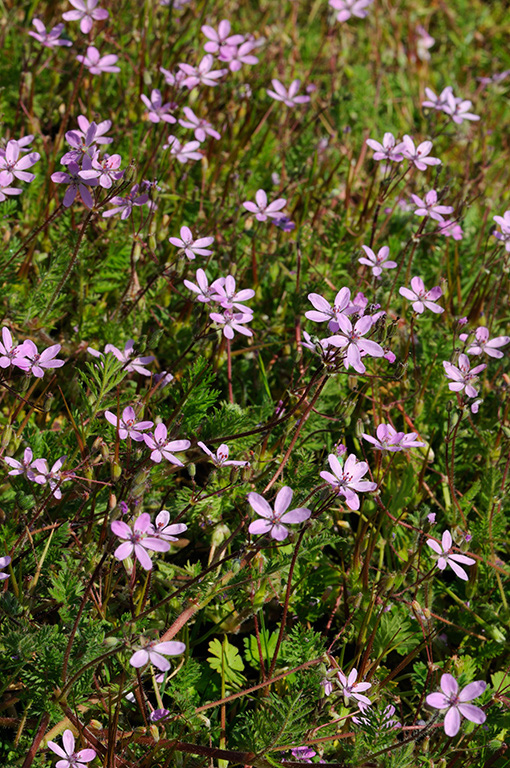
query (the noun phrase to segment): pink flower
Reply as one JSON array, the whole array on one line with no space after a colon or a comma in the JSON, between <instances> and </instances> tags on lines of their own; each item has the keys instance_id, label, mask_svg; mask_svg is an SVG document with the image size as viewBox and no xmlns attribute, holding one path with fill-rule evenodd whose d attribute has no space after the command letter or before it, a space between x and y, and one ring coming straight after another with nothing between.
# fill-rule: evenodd
<instances>
[{"instance_id":1,"label":"pink flower","mask_svg":"<svg viewBox=\"0 0 510 768\"><path fill-rule=\"evenodd\" d=\"M242 202L243 207L250 212L256 214L256 219L259 221L265 221L269 218L279 218L281 215L281 211L287 203L286 199L280 198L268 204L267 193L260 188L255 195L256 203L249 201Z\"/></svg>"},{"instance_id":2,"label":"pink flower","mask_svg":"<svg viewBox=\"0 0 510 768\"><path fill-rule=\"evenodd\" d=\"M292 82L288 89L277 79L272 79L271 82L274 90L268 90L266 91L269 96L274 99L282 102L289 107L293 107L310 101L310 95L297 95L301 85L301 81L297 79Z\"/></svg>"},{"instance_id":3,"label":"pink flower","mask_svg":"<svg viewBox=\"0 0 510 768\"><path fill-rule=\"evenodd\" d=\"M82 178L97 178L99 185L106 189L110 189L114 182L118 181L123 177L125 172L123 170L119 170L122 159L119 154L115 154L111 155L105 154L101 157L97 151L92 160L92 169L87 171L82 171Z\"/></svg>"},{"instance_id":4,"label":"pink flower","mask_svg":"<svg viewBox=\"0 0 510 768\"><path fill-rule=\"evenodd\" d=\"M185 466L182 462L174 456L174 452L180 452L188 449L191 444L189 440L177 440L169 441L167 435L167 427L163 424L158 424L152 434L148 435L143 435L143 439L148 448L152 451L150 457L153 462L160 463L163 458L175 465L180 466Z\"/></svg>"},{"instance_id":5,"label":"pink flower","mask_svg":"<svg viewBox=\"0 0 510 768\"><path fill-rule=\"evenodd\" d=\"M510 210L505 212L503 216L494 216L493 218L496 222L501 228L502 232L493 231L493 234L496 238L505 244L505 250L510 253Z\"/></svg>"},{"instance_id":6,"label":"pink flower","mask_svg":"<svg viewBox=\"0 0 510 768\"><path fill-rule=\"evenodd\" d=\"M147 550L162 552L167 552L170 547L169 542L156 537L153 533L153 527L148 513L142 513L136 520L132 529L123 521L116 520L111 523L111 528L114 534L125 541L117 547L114 553L116 559L123 560L131 556L133 553L145 570L152 570L152 561Z\"/></svg>"},{"instance_id":7,"label":"pink flower","mask_svg":"<svg viewBox=\"0 0 510 768\"><path fill-rule=\"evenodd\" d=\"M54 742L49 740L47 746L62 759L56 762L56 768L86 768L85 764L95 759L96 755L95 750L88 748L75 753L75 738L71 730L66 729L63 734L63 748Z\"/></svg>"},{"instance_id":8,"label":"pink flower","mask_svg":"<svg viewBox=\"0 0 510 768\"><path fill-rule=\"evenodd\" d=\"M149 662L162 671L170 670L171 664L164 656L172 656L179 655L185 652L186 648L185 644L181 642L173 641L160 642L154 641L145 646L144 648L134 653L129 662L133 667L138 668L145 666Z\"/></svg>"},{"instance_id":9,"label":"pink flower","mask_svg":"<svg viewBox=\"0 0 510 768\"><path fill-rule=\"evenodd\" d=\"M448 214L453 212L453 207L449 206L437 205L438 196L436 190L431 190L426 193L424 200L423 200L413 193L411 197L415 205L419 207L414 211L415 215L424 216L429 216L434 219L441 222L444 222L443 214Z\"/></svg>"},{"instance_id":10,"label":"pink flower","mask_svg":"<svg viewBox=\"0 0 510 768\"><path fill-rule=\"evenodd\" d=\"M243 64L253 65L258 63L258 58L251 53L258 46L254 41L248 40L239 45L223 45L218 57L220 61L228 63L230 71L235 72L240 70Z\"/></svg>"},{"instance_id":11,"label":"pink flower","mask_svg":"<svg viewBox=\"0 0 510 768\"><path fill-rule=\"evenodd\" d=\"M449 565L457 576L463 580L468 581L468 576L465 570L458 564L471 565L475 563L475 560L462 554L452 554L452 538L451 533L447 530L442 535L442 540L441 545L433 539L428 539L426 543L439 556L437 562L437 567L443 571Z\"/></svg>"},{"instance_id":12,"label":"pink flower","mask_svg":"<svg viewBox=\"0 0 510 768\"><path fill-rule=\"evenodd\" d=\"M28 480L33 481L35 480L35 474L34 470L37 470L37 466L33 458L33 453L31 448L27 447L24 452L22 462L9 457L4 457L5 463L12 468L8 473L8 475L13 476L24 474Z\"/></svg>"},{"instance_id":13,"label":"pink flower","mask_svg":"<svg viewBox=\"0 0 510 768\"><path fill-rule=\"evenodd\" d=\"M197 294L197 300L203 303L209 303L212 299L212 293L214 292L213 285L209 286L207 275L203 269L197 269L196 276L197 284L195 284L190 281L185 279L183 282L187 288ZM215 281L214 285L218 281Z\"/></svg>"},{"instance_id":14,"label":"pink flower","mask_svg":"<svg viewBox=\"0 0 510 768\"><path fill-rule=\"evenodd\" d=\"M192 232L186 225L180 228L180 238L172 237L169 238L169 242L182 250L189 260L194 260L197 255L206 256L211 255L213 252L206 247L210 246L214 241L214 237L206 237L194 239Z\"/></svg>"},{"instance_id":15,"label":"pink flower","mask_svg":"<svg viewBox=\"0 0 510 768\"><path fill-rule=\"evenodd\" d=\"M384 135L382 144L374 139L367 139L366 142L369 147L375 151L373 159L377 161L383 160L387 160L395 162L401 162L403 158L402 149L402 143L398 143L393 134L386 132Z\"/></svg>"},{"instance_id":16,"label":"pink flower","mask_svg":"<svg viewBox=\"0 0 510 768\"><path fill-rule=\"evenodd\" d=\"M362 356L367 355L374 357L382 357L384 354L384 350L378 343L368 339L363 338L372 328L374 321L373 317L367 315L360 318L353 327L351 320L344 315L339 315L338 319L339 329L338 333L326 339L328 344L345 350L344 366L348 369L350 365L359 373L365 373L366 368L361 359Z\"/></svg>"},{"instance_id":17,"label":"pink flower","mask_svg":"<svg viewBox=\"0 0 510 768\"><path fill-rule=\"evenodd\" d=\"M370 683L356 683L358 673L354 667L347 678L340 670L332 669L328 669L327 676L321 683L324 689L324 693L327 697L333 692L334 688L333 681L341 688L344 698L346 706L348 701L352 697L360 703L366 706L370 706L371 702L369 698L364 696L362 692L367 690L372 687Z\"/></svg>"},{"instance_id":18,"label":"pink flower","mask_svg":"<svg viewBox=\"0 0 510 768\"><path fill-rule=\"evenodd\" d=\"M217 450L215 455L203 442L199 441L197 444L210 458L212 462L216 467L229 466L245 466L249 464L249 461L229 460L229 447L225 444L221 444Z\"/></svg>"},{"instance_id":19,"label":"pink flower","mask_svg":"<svg viewBox=\"0 0 510 768\"><path fill-rule=\"evenodd\" d=\"M12 173L5 171L0 171L0 202L4 202L7 198L6 196L11 195L18 195L22 193L22 190L18 188L10 186L13 179Z\"/></svg>"},{"instance_id":20,"label":"pink flower","mask_svg":"<svg viewBox=\"0 0 510 768\"><path fill-rule=\"evenodd\" d=\"M253 332L248 328L245 327L245 324L251 322L253 319L253 315L250 311L245 313L241 312L234 312L230 309L225 309L223 314L217 313L210 313L209 317L214 322L223 326L223 333L226 338L230 340L234 338L234 330L246 336L252 336Z\"/></svg>"},{"instance_id":21,"label":"pink flower","mask_svg":"<svg viewBox=\"0 0 510 768\"><path fill-rule=\"evenodd\" d=\"M428 165L429 166L441 164L441 161L437 158L429 157L429 155L433 145L431 141L425 141L421 143L416 148L412 139L409 135L405 135L400 146L401 151L404 157L412 161L418 169L422 171L426 170Z\"/></svg>"},{"instance_id":22,"label":"pink flower","mask_svg":"<svg viewBox=\"0 0 510 768\"><path fill-rule=\"evenodd\" d=\"M427 49L431 48L435 44L435 40L423 26L419 25L415 28L418 35L418 38L416 44L417 56L422 61L430 61L431 56Z\"/></svg>"},{"instance_id":23,"label":"pink flower","mask_svg":"<svg viewBox=\"0 0 510 768\"><path fill-rule=\"evenodd\" d=\"M106 9L96 8L99 0L69 0L71 4L76 10L68 11L63 14L63 18L67 21L80 20L80 29L83 34L88 34L92 28L94 20L104 20L110 15Z\"/></svg>"},{"instance_id":24,"label":"pink flower","mask_svg":"<svg viewBox=\"0 0 510 768\"><path fill-rule=\"evenodd\" d=\"M453 220L448 219L443 222L438 224L438 232L443 235L447 237L453 237L453 239L457 241L462 239L464 233L459 223Z\"/></svg>"},{"instance_id":25,"label":"pink flower","mask_svg":"<svg viewBox=\"0 0 510 768\"><path fill-rule=\"evenodd\" d=\"M104 415L108 422L118 429L120 439L127 439L128 437L137 442L142 442L144 439L142 432L153 427L153 421L143 421L137 422L135 412L132 406L127 406L122 413L122 417L118 419L117 415L107 410Z\"/></svg>"},{"instance_id":26,"label":"pink flower","mask_svg":"<svg viewBox=\"0 0 510 768\"><path fill-rule=\"evenodd\" d=\"M365 18L369 13L365 10L374 0L329 0L329 5L333 8L338 11L336 18L340 23L346 21L353 16L359 18Z\"/></svg>"},{"instance_id":27,"label":"pink flower","mask_svg":"<svg viewBox=\"0 0 510 768\"><path fill-rule=\"evenodd\" d=\"M60 488L62 483L70 479L67 474L60 471L67 457L65 454L55 462L50 471L46 459L38 459L33 462L33 466L39 474L35 474L34 481L41 485L48 483L55 499L61 499L62 495Z\"/></svg>"},{"instance_id":28,"label":"pink flower","mask_svg":"<svg viewBox=\"0 0 510 768\"><path fill-rule=\"evenodd\" d=\"M214 63L214 57L210 54L206 54L199 63L198 67L194 67L185 63L178 64L180 69L187 77L182 81L183 85L191 89L200 84L210 86L214 86L218 85L218 80L229 72L226 69L212 70Z\"/></svg>"},{"instance_id":29,"label":"pink flower","mask_svg":"<svg viewBox=\"0 0 510 768\"><path fill-rule=\"evenodd\" d=\"M204 142L207 135L208 135L215 139L220 139L221 135L218 131L214 130L211 124L206 120L202 118L198 118L195 114L192 109L184 106L183 111L187 120L180 119L179 122L182 127L193 129L195 137L198 142Z\"/></svg>"},{"instance_id":30,"label":"pink flower","mask_svg":"<svg viewBox=\"0 0 510 768\"><path fill-rule=\"evenodd\" d=\"M417 433L412 433L406 434L402 432L397 432L394 427L389 424L380 424L377 428L376 433L377 437L375 438L370 435L363 433L362 437L366 440L374 445L374 447L380 450L392 452L399 452L408 448L415 447L422 447L426 444L416 439Z\"/></svg>"},{"instance_id":31,"label":"pink flower","mask_svg":"<svg viewBox=\"0 0 510 768\"><path fill-rule=\"evenodd\" d=\"M62 183L68 185L63 201L64 207L70 207L75 200L78 193L79 192L82 201L86 208L92 209L94 204L93 198L91 193L87 187L92 186L97 186L98 182L97 178L85 178L83 174L92 169L92 164L90 158L86 154L83 158L83 171L75 161L71 161L67 168L67 172L56 172L51 175L51 180L56 183Z\"/></svg>"},{"instance_id":32,"label":"pink flower","mask_svg":"<svg viewBox=\"0 0 510 768\"><path fill-rule=\"evenodd\" d=\"M373 491L377 488L377 484L373 482L360 480L367 473L369 468L367 463L363 461L358 461L354 454L350 454L346 460L343 467L336 455L330 454L328 457L328 462L333 474L327 471L321 471L320 476L329 483L337 494L344 496L348 507L353 510L358 510L360 506L360 499L356 492L366 492Z\"/></svg>"},{"instance_id":33,"label":"pink flower","mask_svg":"<svg viewBox=\"0 0 510 768\"><path fill-rule=\"evenodd\" d=\"M458 359L459 367L454 366L453 364L447 361L443 361L446 376L452 380L448 386L451 391L461 392L463 389L468 397L473 398L477 396L478 390L474 387L472 382L476 379L478 373L479 373L487 367L486 364L479 365L470 370L470 361L466 354L460 354Z\"/></svg>"},{"instance_id":34,"label":"pink flower","mask_svg":"<svg viewBox=\"0 0 510 768\"><path fill-rule=\"evenodd\" d=\"M482 681L476 681L469 684L459 691L458 683L451 674L442 674L440 683L441 691L427 695L426 702L431 707L442 710L446 710L444 725L445 734L451 738L459 732L462 716L477 724L484 724L486 717L484 711L478 707L468 703L482 694L486 688L486 683Z\"/></svg>"},{"instance_id":35,"label":"pink flower","mask_svg":"<svg viewBox=\"0 0 510 768\"><path fill-rule=\"evenodd\" d=\"M472 102L469 100L464 100L461 98L455 97L451 91L446 98L446 104L442 107L442 111L449 115L456 124L461 124L463 120L474 121L480 120L480 116L468 111L472 108Z\"/></svg>"},{"instance_id":36,"label":"pink flower","mask_svg":"<svg viewBox=\"0 0 510 768\"><path fill-rule=\"evenodd\" d=\"M245 40L244 35L230 35L231 29L231 23L227 20L223 20L219 23L217 31L209 25L205 25L201 27L202 33L208 38L208 42L204 44L204 49L207 53L214 54L218 53L224 45L234 46L241 45Z\"/></svg>"},{"instance_id":37,"label":"pink flower","mask_svg":"<svg viewBox=\"0 0 510 768\"><path fill-rule=\"evenodd\" d=\"M151 93L150 99L146 96L143 93L140 98L146 106L148 110L148 117L151 122L158 123L161 121L166 122L171 124L176 123L176 118L169 113L176 105L173 103L167 103L163 104L161 93L158 89L153 89Z\"/></svg>"},{"instance_id":38,"label":"pink flower","mask_svg":"<svg viewBox=\"0 0 510 768\"><path fill-rule=\"evenodd\" d=\"M510 336L499 336L489 340L489 332L486 327L480 326L475 330L475 339L471 342L466 351L470 355L479 355L485 352L488 356L495 358L501 358L505 355L497 348L504 346L510 342ZM460 334L459 339L465 342L468 338L468 334ZM1 357L0 364L1 366Z\"/></svg>"},{"instance_id":39,"label":"pink flower","mask_svg":"<svg viewBox=\"0 0 510 768\"><path fill-rule=\"evenodd\" d=\"M13 365L27 371L30 366L30 362L25 356L25 351L24 343L20 344L14 343L12 336L8 328L4 327L2 329L2 342L0 342L0 368L6 368Z\"/></svg>"},{"instance_id":40,"label":"pink flower","mask_svg":"<svg viewBox=\"0 0 510 768\"><path fill-rule=\"evenodd\" d=\"M310 310L305 313L305 317L314 322L322 322L329 321L328 329L335 331L339 329L339 320L340 316L352 314L356 311L351 304L351 295L350 291L347 287L343 287L336 295L333 307L325 298L318 294L314 293L308 294L308 299L312 304L315 310Z\"/></svg>"},{"instance_id":41,"label":"pink flower","mask_svg":"<svg viewBox=\"0 0 510 768\"><path fill-rule=\"evenodd\" d=\"M201 160L202 156L202 152L198 151L200 147L200 141L193 141L182 144L173 134L168 137L167 143L163 145L163 149L170 149L171 154L176 157L177 160L182 163L186 163L190 160Z\"/></svg>"},{"instance_id":42,"label":"pink flower","mask_svg":"<svg viewBox=\"0 0 510 768\"><path fill-rule=\"evenodd\" d=\"M187 530L187 525L182 523L169 524L170 514L167 510L161 510L155 520L155 524L151 526L151 528L153 535L167 541L172 542L179 540L175 536Z\"/></svg>"},{"instance_id":43,"label":"pink flower","mask_svg":"<svg viewBox=\"0 0 510 768\"><path fill-rule=\"evenodd\" d=\"M94 139L94 144L108 144L113 142L112 138L105 136L106 132L111 128L112 122L111 120L95 121L96 129ZM75 129L74 133L79 135L84 139L92 123L83 115L79 115L77 119L79 130Z\"/></svg>"},{"instance_id":44,"label":"pink flower","mask_svg":"<svg viewBox=\"0 0 510 768\"><path fill-rule=\"evenodd\" d=\"M64 365L66 361L55 358L61 349L61 345L52 345L39 354L37 347L34 342L30 340L23 341L20 351L28 361L29 365L27 369L31 374L39 378L43 377L46 369L58 368Z\"/></svg>"},{"instance_id":45,"label":"pink flower","mask_svg":"<svg viewBox=\"0 0 510 768\"><path fill-rule=\"evenodd\" d=\"M212 300L219 303L223 309L236 309L241 312L253 313L253 309L245 306L243 302L247 301L255 296L255 291L251 289L236 290L236 281L232 275L229 275L224 279L215 280L211 287L214 291L211 295Z\"/></svg>"},{"instance_id":46,"label":"pink flower","mask_svg":"<svg viewBox=\"0 0 510 768\"><path fill-rule=\"evenodd\" d=\"M247 497L249 503L253 510L262 518L251 523L248 530L252 534L262 534L269 533L272 538L278 541L286 540L289 532L285 524L294 524L303 522L311 516L311 510L307 508L297 508L286 512L292 501L293 493L291 487L285 486L280 489L275 499L273 510L265 499L257 493L251 491Z\"/></svg>"},{"instance_id":47,"label":"pink flower","mask_svg":"<svg viewBox=\"0 0 510 768\"><path fill-rule=\"evenodd\" d=\"M32 23L38 32L29 31L27 35L31 36L46 47L52 48L60 46L64 46L68 47L72 45L71 40L59 39L64 29L64 24L60 23L53 27L51 30L47 31L43 22L39 18L34 18Z\"/></svg>"},{"instance_id":48,"label":"pink flower","mask_svg":"<svg viewBox=\"0 0 510 768\"><path fill-rule=\"evenodd\" d=\"M7 567L11 562L11 558L8 556L4 556L0 557L0 582L9 578L9 574L7 573L2 572L2 569Z\"/></svg>"},{"instance_id":49,"label":"pink flower","mask_svg":"<svg viewBox=\"0 0 510 768\"><path fill-rule=\"evenodd\" d=\"M413 302L412 307L417 314L422 314L426 308L439 315L445 310L435 303L442 295L442 289L438 286L434 287L428 291L425 288L423 280L416 276L411 279L411 289L400 287L399 290L400 295Z\"/></svg>"},{"instance_id":50,"label":"pink flower","mask_svg":"<svg viewBox=\"0 0 510 768\"><path fill-rule=\"evenodd\" d=\"M124 220L128 218L132 213L134 206L142 206L148 203L149 197L147 193L138 194L140 184L134 184L130 191L125 197L119 196L114 196L109 202L114 204L115 207L102 213L103 218L110 217L116 215L117 213L121 213L121 219Z\"/></svg>"},{"instance_id":51,"label":"pink flower","mask_svg":"<svg viewBox=\"0 0 510 768\"><path fill-rule=\"evenodd\" d=\"M136 356L131 360L134 350L135 341L131 339L126 342L123 352L112 344L109 343L105 345L104 354L112 353L119 361L123 363L126 371L131 372L138 373L145 376L150 376L151 372L144 366L155 360L154 356L146 356L140 357ZM89 347L89 352L97 357L102 354Z\"/></svg>"},{"instance_id":52,"label":"pink flower","mask_svg":"<svg viewBox=\"0 0 510 768\"><path fill-rule=\"evenodd\" d=\"M448 100L452 92L452 87L447 85L438 97L430 88L426 87L425 90L428 100L422 102L422 106L425 107L431 108L436 110L443 111L445 106L448 104Z\"/></svg>"},{"instance_id":53,"label":"pink flower","mask_svg":"<svg viewBox=\"0 0 510 768\"><path fill-rule=\"evenodd\" d=\"M160 66L160 71L163 75L165 79L166 84L172 87L176 88L180 88L184 87L184 82L187 78L185 72L178 70L172 72Z\"/></svg>"},{"instance_id":54,"label":"pink flower","mask_svg":"<svg viewBox=\"0 0 510 768\"><path fill-rule=\"evenodd\" d=\"M115 66L118 59L118 55L112 54L101 57L97 48L93 46L89 46L85 56L79 55L75 58L86 67L92 75L108 72L115 73L120 72L120 68Z\"/></svg>"},{"instance_id":55,"label":"pink flower","mask_svg":"<svg viewBox=\"0 0 510 768\"><path fill-rule=\"evenodd\" d=\"M389 253L389 247L385 246L381 247L376 255L372 249L365 245L361 245L367 256L358 259L359 263L369 266L372 270L372 274L377 277L382 273L383 268L388 269L392 269L397 267L397 263L388 259Z\"/></svg>"}]
</instances>

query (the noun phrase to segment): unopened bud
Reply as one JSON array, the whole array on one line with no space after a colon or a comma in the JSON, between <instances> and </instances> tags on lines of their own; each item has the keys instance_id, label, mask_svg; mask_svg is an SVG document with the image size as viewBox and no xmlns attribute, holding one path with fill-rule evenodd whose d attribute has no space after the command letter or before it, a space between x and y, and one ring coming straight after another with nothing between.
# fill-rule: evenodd
<instances>
[{"instance_id":1,"label":"unopened bud","mask_svg":"<svg viewBox=\"0 0 510 768\"><path fill-rule=\"evenodd\" d=\"M112 510L116 507L117 503L117 499L115 494L111 493L109 499L109 509Z\"/></svg>"},{"instance_id":2,"label":"unopened bud","mask_svg":"<svg viewBox=\"0 0 510 768\"><path fill-rule=\"evenodd\" d=\"M116 462L112 462L111 467L111 477L113 481L116 481L121 477L122 473L122 467Z\"/></svg>"},{"instance_id":3,"label":"unopened bud","mask_svg":"<svg viewBox=\"0 0 510 768\"><path fill-rule=\"evenodd\" d=\"M12 429L10 425L7 425L4 430L2 436L1 444L2 448L6 448L9 444L12 436Z\"/></svg>"},{"instance_id":4,"label":"unopened bud","mask_svg":"<svg viewBox=\"0 0 510 768\"><path fill-rule=\"evenodd\" d=\"M188 473L191 478L194 478L196 474L196 465L193 463L191 463L187 465L187 469Z\"/></svg>"}]
</instances>

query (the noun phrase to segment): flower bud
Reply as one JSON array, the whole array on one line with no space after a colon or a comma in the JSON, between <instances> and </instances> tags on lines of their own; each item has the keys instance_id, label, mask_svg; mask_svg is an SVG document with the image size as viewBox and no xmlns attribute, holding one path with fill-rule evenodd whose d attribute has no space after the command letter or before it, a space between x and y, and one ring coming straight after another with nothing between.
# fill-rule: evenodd
<instances>
[{"instance_id":1,"label":"flower bud","mask_svg":"<svg viewBox=\"0 0 510 768\"><path fill-rule=\"evenodd\" d=\"M116 481L121 477L122 473L122 467L116 462L112 462L111 465L111 477L113 481Z\"/></svg>"}]
</instances>

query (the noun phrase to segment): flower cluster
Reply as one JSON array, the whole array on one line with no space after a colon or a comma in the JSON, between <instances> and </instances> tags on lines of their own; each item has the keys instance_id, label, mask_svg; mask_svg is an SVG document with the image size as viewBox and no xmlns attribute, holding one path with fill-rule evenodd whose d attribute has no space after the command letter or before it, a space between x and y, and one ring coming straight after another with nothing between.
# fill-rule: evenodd
<instances>
[{"instance_id":1,"label":"flower cluster","mask_svg":"<svg viewBox=\"0 0 510 768\"><path fill-rule=\"evenodd\" d=\"M121 561L134 556L145 570L152 570L153 564L148 551L167 552L170 548L170 542L178 540L174 537L188 529L183 523L169 524L169 512L163 509L157 516L154 524L152 524L149 513L143 513L134 521L132 529L126 522L116 520L111 523L111 531L123 541L116 549L114 553L115 558ZM146 661L136 665L141 667Z\"/></svg>"},{"instance_id":2,"label":"flower cluster","mask_svg":"<svg viewBox=\"0 0 510 768\"><path fill-rule=\"evenodd\" d=\"M481 118L470 111L472 107L472 101L463 99L454 96L452 86L446 86L438 96L429 88L425 88L427 99L422 102L422 106L441 112L449 116L451 120L457 124L461 124L464 120L473 121L477 121Z\"/></svg>"},{"instance_id":3,"label":"flower cluster","mask_svg":"<svg viewBox=\"0 0 510 768\"><path fill-rule=\"evenodd\" d=\"M61 471L67 457L65 455L60 457L49 470L48 461L44 458L34 459L32 449L28 446L24 452L23 459L20 461L10 457L4 457L5 463L12 468L7 474L14 476L19 475L23 475L26 479L39 485L44 485L48 484L55 499L62 499L62 494L61 487L62 483L72 479L75 474L71 471Z\"/></svg>"},{"instance_id":4,"label":"flower cluster","mask_svg":"<svg viewBox=\"0 0 510 768\"><path fill-rule=\"evenodd\" d=\"M119 154L100 154L100 146L113 141L104 135L111 126L111 121L89 122L85 116L81 115L77 118L79 128L66 133L65 138L71 149L62 156L60 163L68 168L65 172L59 171L52 174L51 178L55 183L68 185L63 200L64 207L70 207L79 195L83 204L89 209L93 209L94 201L90 187L99 187L109 189L124 176L124 171L119 169L122 161ZM112 215L112 210L102 215ZM116 202L115 196L110 202Z\"/></svg>"},{"instance_id":5,"label":"flower cluster","mask_svg":"<svg viewBox=\"0 0 510 768\"><path fill-rule=\"evenodd\" d=\"M66 361L56 358L61 348L60 344L53 345L40 352L35 344L32 340L26 340L19 344L14 341L8 328L2 327L2 340L0 343L0 367L6 369L12 366L16 367L28 374L39 378L43 377L47 369L51 369L58 368L64 365Z\"/></svg>"},{"instance_id":6,"label":"flower cluster","mask_svg":"<svg viewBox=\"0 0 510 768\"><path fill-rule=\"evenodd\" d=\"M235 278L231 275L218 278L209 285L204 269L198 269L196 275L197 284L185 279L184 284L188 289L197 294L197 300L203 303L216 302L221 312L211 312L209 316L211 320L222 327L224 336L230 340L234 338L235 332L248 336L253 336L252 331L244 325L253 320L253 311L243 303L255 295L254 289L247 289L237 290Z\"/></svg>"}]
</instances>

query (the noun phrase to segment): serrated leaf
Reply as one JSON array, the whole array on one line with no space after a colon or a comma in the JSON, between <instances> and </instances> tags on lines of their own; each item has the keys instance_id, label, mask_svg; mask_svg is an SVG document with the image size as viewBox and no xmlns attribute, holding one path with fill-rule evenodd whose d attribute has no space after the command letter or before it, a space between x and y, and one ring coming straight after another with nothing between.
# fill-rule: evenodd
<instances>
[{"instance_id":1,"label":"serrated leaf","mask_svg":"<svg viewBox=\"0 0 510 768\"><path fill-rule=\"evenodd\" d=\"M239 687L244 683L245 679L244 675L240 674L244 669L244 663L237 648L228 642L226 636L222 644L219 639L215 639L209 643L208 650L212 655L206 659L210 667L221 675L222 679L234 686Z\"/></svg>"}]
</instances>

